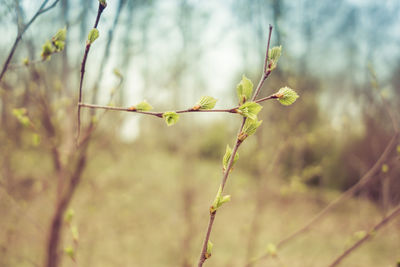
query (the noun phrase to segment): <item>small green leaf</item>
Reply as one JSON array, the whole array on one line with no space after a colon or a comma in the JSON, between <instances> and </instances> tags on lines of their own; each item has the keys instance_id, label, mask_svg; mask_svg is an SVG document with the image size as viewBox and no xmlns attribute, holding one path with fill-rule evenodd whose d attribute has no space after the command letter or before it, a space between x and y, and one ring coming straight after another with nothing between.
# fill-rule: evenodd
<instances>
[{"instance_id":1,"label":"small green leaf","mask_svg":"<svg viewBox=\"0 0 400 267\"><path fill-rule=\"evenodd\" d=\"M32 136L32 145L36 147L39 146L41 140L39 135L36 133L35 132Z\"/></svg>"},{"instance_id":2,"label":"small green leaf","mask_svg":"<svg viewBox=\"0 0 400 267\"><path fill-rule=\"evenodd\" d=\"M175 112L174 112L170 111L172 112L167 112L163 113L162 117L164 118L168 126L171 126L177 123L179 119L179 115Z\"/></svg>"},{"instance_id":3,"label":"small green leaf","mask_svg":"<svg viewBox=\"0 0 400 267\"><path fill-rule=\"evenodd\" d=\"M389 169L389 166L387 164L383 164L381 168L381 170L383 173L387 173Z\"/></svg>"},{"instance_id":4,"label":"small green leaf","mask_svg":"<svg viewBox=\"0 0 400 267\"><path fill-rule=\"evenodd\" d=\"M93 44L94 41L99 37L99 33L98 29L94 28L93 28L88 35L88 38L87 43L89 44Z\"/></svg>"},{"instance_id":5,"label":"small green leaf","mask_svg":"<svg viewBox=\"0 0 400 267\"><path fill-rule=\"evenodd\" d=\"M12 114L13 112L13 114L19 122L20 123L25 127L28 127L31 123L30 119L29 118L26 114L27 114L27 110L24 108L20 108L16 109L13 109Z\"/></svg>"},{"instance_id":6,"label":"small green leaf","mask_svg":"<svg viewBox=\"0 0 400 267\"><path fill-rule=\"evenodd\" d=\"M48 40L42 47L42 51L41 56L43 61L45 60L49 60L51 58L51 54L54 53L54 48L51 42Z\"/></svg>"},{"instance_id":7,"label":"small green leaf","mask_svg":"<svg viewBox=\"0 0 400 267\"><path fill-rule=\"evenodd\" d=\"M29 59L28 58L24 58L22 61L22 62L24 66L28 66L30 63Z\"/></svg>"},{"instance_id":8,"label":"small green leaf","mask_svg":"<svg viewBox=\"0 0 400 267\"><path fill-rule=\"evenodd\" d=\"M277 46L270 49L269 48L268 57L268 64L269 64L268 68L270 71L276 68L277 66L278 61L281 55L282 47L283 46Z\"/></svg>"},{"instance_id":9,"label":"small green leaf","mask_svg":"<svg viewBox=\"0 0 400 267\"><path fill-rule=\"evenodd\" d=\"M223 169L226 170L232 154L232 150L229 145L227 145L225 154L224 155L222 163L223 163ZM233 165L234 165L239 158L239 154L237 151L236 154L234 158Z\"/></svg>"},{"instance_id":10,"label":"small green leaf","mask_svg":"<svg viewBox=\"0 0 400 267\"><path fill-rule=\"evenodd\" d=\"M248 137L249 136L254 134L259 126L261 125L262 121L258 121L256 117L256 120L251 120L253 119L248 118L245 123L242 131L239 135L239 139L242 141Z\"/></svg>"},{"instance_id":11,"label":"small green leaf","mask_svg":"<svg viewBox=\"0 0 400 267\"><path fill-rule=\"evenodd\" d=\"M75 261L75 253L73 248L71 247L66 247L64 250L65 253L74 261Z\"/></svg>"},{"instance_id":12,"label":"small green leaf","mask_svg":"<svg viewBox=\"0 0 400 267\"><path fill-rule=\"evenodd\" d=\"M66 40L66 36L67 30L65 26L63 29L58 30L58 32L53 36L52 40L53 42L58 41L64 41Z\"/></svg>"},{"instance_id":13,"label":"small green leaf","mask_svg":"<svg viewBox=\"0 0 400 267\"><path fill-rule=\"evenodd\" d=\"M242 79L238 85L237 86L237 93L240 105L244 103L251 98L252 93L253 89L253 83L244 75L243 74Z\"/></svg>"},{"instance_id":14,"label":"small green leaf","mask_svg":"<svg viewBox=\"0 0 400 267\"><path fill-rule=\"evenodd\" d=\"M209 110L214 108L216 104L217 101L218 100L210 96L203 96L198 102L194 108L193 106L193 110Z\"/></svg>"},{"instance_id":15,"label":"small green leaf","mask_svg":"<svg viewBox=\"0 0 400 267\"><path fill-rule=\"evenodd\" d=\"M116 68L115 67L113 71L114 75L116 75L118 78L122 79L123 77L123 76L120 71L120 70Z\"/></svg>"},{"instance_id":16,"label":"small green leaf","mask_svg":"<svg viewBox=\"0 0 400 267\"><path fill-rule=\"evenodd\" d=\"M79 234L78 230L76 226L71 226L71 231L72 237L75 242L78 242L79 238Z\"/></svg>"},{"instance_id":17,"label":"small green leaf","mask_svg":"<svg viewBox=\"0 0 400 267\"><path fill-rule=\"evenodd\" d=\"M219 204L221 199L222 191L222 187L220 186L215 198L210 209L211 214L212 213L216 211L219 207Z\"/></svg>"},{"instance_id":18,"label":"small green leaf","mask_svg":"<svg viewBox=\"0 0 400 267\"><path fill-rule=\"evenodd\" d=\"M149 111L153 109L153 108L148 102L144 100L145 101L143 101L135 106L137 111Z\"/></svg>"},{"instance_id":19,"label":"small green leaf","mask_svg":"<svg viewBox=\"0 0 400 267\"><path fill-rule=\"evenodd\" d=\"M267 254L273 257L277 256L277 249L276 245L275 245L271 243L267 245L266 252Z\"/></svg>"},{"instance_id":20,"label":"small green leaf","mask_svg":"<svg viewBox=\"0 0 400 267\"><path fill-rule=\"evenodd\" d=\"M358 231L353 234L353 235L356 241L358 241L364 238L367 234L367 232L365 231Z\"/></svg>"},{"instance_id":21,"label":"small green leaf","mask_svg":"<svg viewBox=\"0 0 400 267\"><path fill-rule=\"evenodd\" d=\"M208 240L206 253L205 256L206 259L210 258L212 254L213 244L210 240Z\"/></svg>"},{"instance_id":22,"label":"small green leaf","mask_svg":"<svg viewBox=\"0 0 400 267\"><path fill-rule=\"evenodd\" d=\"M220 199L219 203L220 207L221 205L231 201L231 197L230 195L226 195L224 196Z\"/></svg>"},{"instance_id":23,"label":"small green leaf","mask_svg":"<svg viewBox=\"0 0 400 267\"><path fill-rule=\"evenodd\" d=\"M65 212L64 217L64 221L69 224L69 222L70 224L73 218L75 213L73 209L71 208L70 208Z\"/></svg>"},{"instance_id":24,"label":"small green leaf","mask_svg":"<svg viewBox=\"0 0 400 267\"><path fill-rule=\"evenodd\" d=\"M278 101L283 105L289 106L295 102L299 96L295 91L288 87L284 87L280 89L275 95L276 96Z\"/></svg>"},{"instance_id":25,"label":"small green leaf","mask_svg":"<svg viewBox=\"0 0 400 267\"><path fill-rule=\"evenodd\" d=\"M262 106L257 103L253 102L247 102L243 104L238 108L238 113L239 113L243 116L249 118L253 120L256 120L257 118L257 114L261 111L262 107Z\"/></svg>"}]
</instances>

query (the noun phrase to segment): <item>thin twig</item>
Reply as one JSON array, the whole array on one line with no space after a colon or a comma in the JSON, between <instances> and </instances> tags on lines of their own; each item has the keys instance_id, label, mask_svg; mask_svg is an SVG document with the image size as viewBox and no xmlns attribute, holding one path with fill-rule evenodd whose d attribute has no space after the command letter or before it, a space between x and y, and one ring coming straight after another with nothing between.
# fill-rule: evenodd
<instances>
[{"instance_id":1,"label":"thin twig","mask_svg":"<svg viewBox=\"0 0 400 267\"><path fill-rule=\"evenodd\" d=\"M243 118L242 123L239 129L238 135L235 142L229 161L225 170L224 169L222 180L220 186L222 193L226 184L228 177L233 165L234 159L239 148L243 141L239 137L239 136L243 129L244 125L246 121L246 118ZM210 210L210 214L209 221L206 232L200 256L198 263L198 267L202 267L205 261L210 255L207 256L207 248L216 214L217 210L213 211ZM255 101L256 98L265 81L269 77L270 71L266 72L264 70L262 76L255 92L252 98L252 101ZM268 45L269 45L271 37L272 26L270 24L270 31L268 39ZM267 51L266 57L268 57L268 49ZM272 100L272 97L267 98Z\"/></svg>"},{"instance_id":2,"label":"thin twig","mask_svg":"<svg viewBox=\"0 0 400 267\"><path fill-rule=\"evenodd\" d=\"M91 44L90 42L87 42L85 50L83 59L81 65L81 72L79 90L79 99L78 103L82 103L82 91L86 64L87 58L90 50ZM99 5L97 14L94 26L93 28L97 29L98 24L102 13L104 10L106 6L99 2ZM81 110L81 105L78 104L78 130L76 140L77 145L79 141L79 140L81 124L81 118L80 114Z\"/></svg>"},{"instance_id":3,"label":"thin twig","mask_svg":"<svg viewBox=\"0 0 400 267\"><path fill-rule=\"evenodd\" d=\"M399 132L396 132L387 145L385 149L381 155L372 167L362 176L358 182L343 193L337 198L331 202L322 210L316 215L306 224L292 233L288 236L277 243L277 249L282 248L287 243L300 235L308 231L313 225L319 221L329 212L339 204L348 199L356 192L367 183L368 183L375 174L380 171L382 164L387 161L387 159L396 147L397 143L397 140L399 136ZM261 260L268 257L269 255L268 253L264 253L251 261L251 264Z\"/></svg>"},{"instance_id":4,"label":"thin twig","mask_svg":"<svg viewBox=\"0 0 400 267\"><path fill-rule=\"evenodd\" d=\"M329 267L331 267L338 266L342 261L344 259L364 243L375 235L375 233L379 230L389 222L396 218L396 217L400 215L400 204L393 212L386 217L381 220L380 222L370 229L370 230L363 238L359 240L346 250L329 265Z\"/></svg>"},{"instance_id":5,"label":"thin twig","mask_svg":"<svg viewBox=\"0 0 400 267\"><path fill-rule=\"evenodd\" d=\"M46 4L50 1L48 0L44 0L38 10L28 23L20 29L15 40L6 60L3 66L2 70L0 74L0 81L2 80L6 72L14 54L18 45L21 40L23 35L30 26L37 18L40 15L46 12L55 7L59 0L55 0L49 7L45 8Z\"/></svg>"}]
</instances>

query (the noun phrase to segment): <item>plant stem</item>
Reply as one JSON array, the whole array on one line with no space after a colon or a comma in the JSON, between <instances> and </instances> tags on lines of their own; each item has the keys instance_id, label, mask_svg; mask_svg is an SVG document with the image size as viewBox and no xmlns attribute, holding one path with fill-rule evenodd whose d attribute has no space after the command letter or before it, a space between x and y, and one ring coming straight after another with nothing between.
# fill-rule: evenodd
<instances>
[{"instance_id":1,"label":"plant stem","mask_svg":"<svg viewBox=\"0 0 400 267\"><path fill-rule=\"evenodd\" d=\"M228 177L233 165L234 159L239 148L243 141L238 137L242 131L247 118L243 118L242 123L239 129L237 137L226 169L223 174L222 180L220 186L222 194L224 189L226 184ZM207 252L207 248L216 214L216 210L210 213L209 221L200 256L198 263L198 267L202 267L204 263L207 258L206 254ZM270 75L271 71L265 71L266 67L264 66L263 74L259 82L251 101L256 101L255 100L268 76ZM272 95L257 101L260 102L270 99L277 98L276 96ZM268 43L267 47L269 47L271 37L272 27L270 24L269 31ZM266 65L268 62L268 49L267 49L265 61Z\"/></svg>"},{"instance_id":2,"label":"plant stem","mask_svg":"<svg viewBox=\"0 0 400 267\"><path fill-rule=\"evenodd\" d=\"M78 110L78 129L76 141L77 145L79 141L79 140L81 124L81 118L80 114L81 110L81 106L79 103L83 102L82 101L82 91L86 64L87 58L90 50L91 44L90 42L87 42L81 66L81 72L79 90ZM97 14L94 26L93 28L97 28L101 15L104 10L106 6L102 4L99 1L99 5Z\"/></svg>"},{"instance_id":3,"label":"plant stem","mask_svg":"<svg viewBox=\"0 0 400 267\"><path fill-rule=\"evenodd\" d=\"M377 224L372 228L370 230L363 238L359 240L346 250L329 265L329 267L331 267L338 266L342 261L344 259L353 252L364 243L372 237L379 230L389 222L394 219L398 216L400 215L400 205L398 206L397 206L393 212L386 217L384 218Z\"/></svg>"}]
</instances>

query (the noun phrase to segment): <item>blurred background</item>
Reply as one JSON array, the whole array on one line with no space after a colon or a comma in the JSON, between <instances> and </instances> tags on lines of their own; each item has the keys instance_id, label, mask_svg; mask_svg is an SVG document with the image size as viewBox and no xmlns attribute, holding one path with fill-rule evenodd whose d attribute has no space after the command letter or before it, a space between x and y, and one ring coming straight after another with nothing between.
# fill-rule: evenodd
<instances>
[{"instance_id":1,"label":"blurred background","mask_svg":"<svg viewBox=\"0 0 400 267\"><path fill-rule=\"evenodd\" d=\"M216 108L231 108L237 104L236 87L243 73L257 85L263 67L269 24L273 24L272 45L283 45L279 63L261 92L261 96L268 96L286 85L297 91L301 97L291 107L284 107L276 101L265 102L259 116L264 124L240 149L240 158L228 181L226 192L233 198L218 214L211 238L214 244L213 256L206 262L206 266L245 266L253 259L305 224L332 201L357 183L369 170L368 181L328 213L309 230L282 246L277 257L263 259L247 266L326 266L400 203L400 176L398 132L400 103L400 1L344 0L331 1L287 0L220 1L158 0L109 0L99 24L100 37L92 46L87 63L83 94L84 103L130 107L146 99L157 111L191 108L201 96L209 95L218 99ZM194 266L197 261L208 220L208 208L214 198L221 179L221 161L227 144L233 145L241 119L233 114L184 114L175 126L168 128L162 119L131 113L82 110L82 126L95 125L87 152L76 152L74 142L77 130L77 109L80 69L87 36L96 18L98 1L60 0L54 8L40 15L25 33L0 84L1 129L0 134L0 266L44 266L51 226L65 185L73 184L81 154L85 159L77 184L71 191L71 198L64 210L74 214L62 224L57 252L61 266ZM395 266L400 257L400 220L391 223L347 259L342 266ZM43 1L0 0L0 59L3 67L18 32L38 10ZM42 45L64 26L67 30L65 49L41 62Z\"/></svg>"}]
</instances>

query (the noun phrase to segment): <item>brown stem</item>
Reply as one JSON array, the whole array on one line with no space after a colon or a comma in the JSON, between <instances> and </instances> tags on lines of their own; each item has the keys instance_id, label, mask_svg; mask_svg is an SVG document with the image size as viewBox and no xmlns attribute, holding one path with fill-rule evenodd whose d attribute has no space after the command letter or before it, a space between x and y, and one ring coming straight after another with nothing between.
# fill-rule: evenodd
<instances>
[{"instance_id":1,"label":"brown stem","mask_svg":"<svg viewBox=\"0 0 400 267\"><path fill-rule=\"evenodd\" d=\"M393 212L383 219L377 224L372 228L369 231L363 238L359 240L346 250L329 265L329 267L332 267L337 266L349 255L353 252L364 243L375 235L375 233L379 230L389 222L394 219L399 215L400 215L400 204Z\"/></svg>"}]
</instances>

